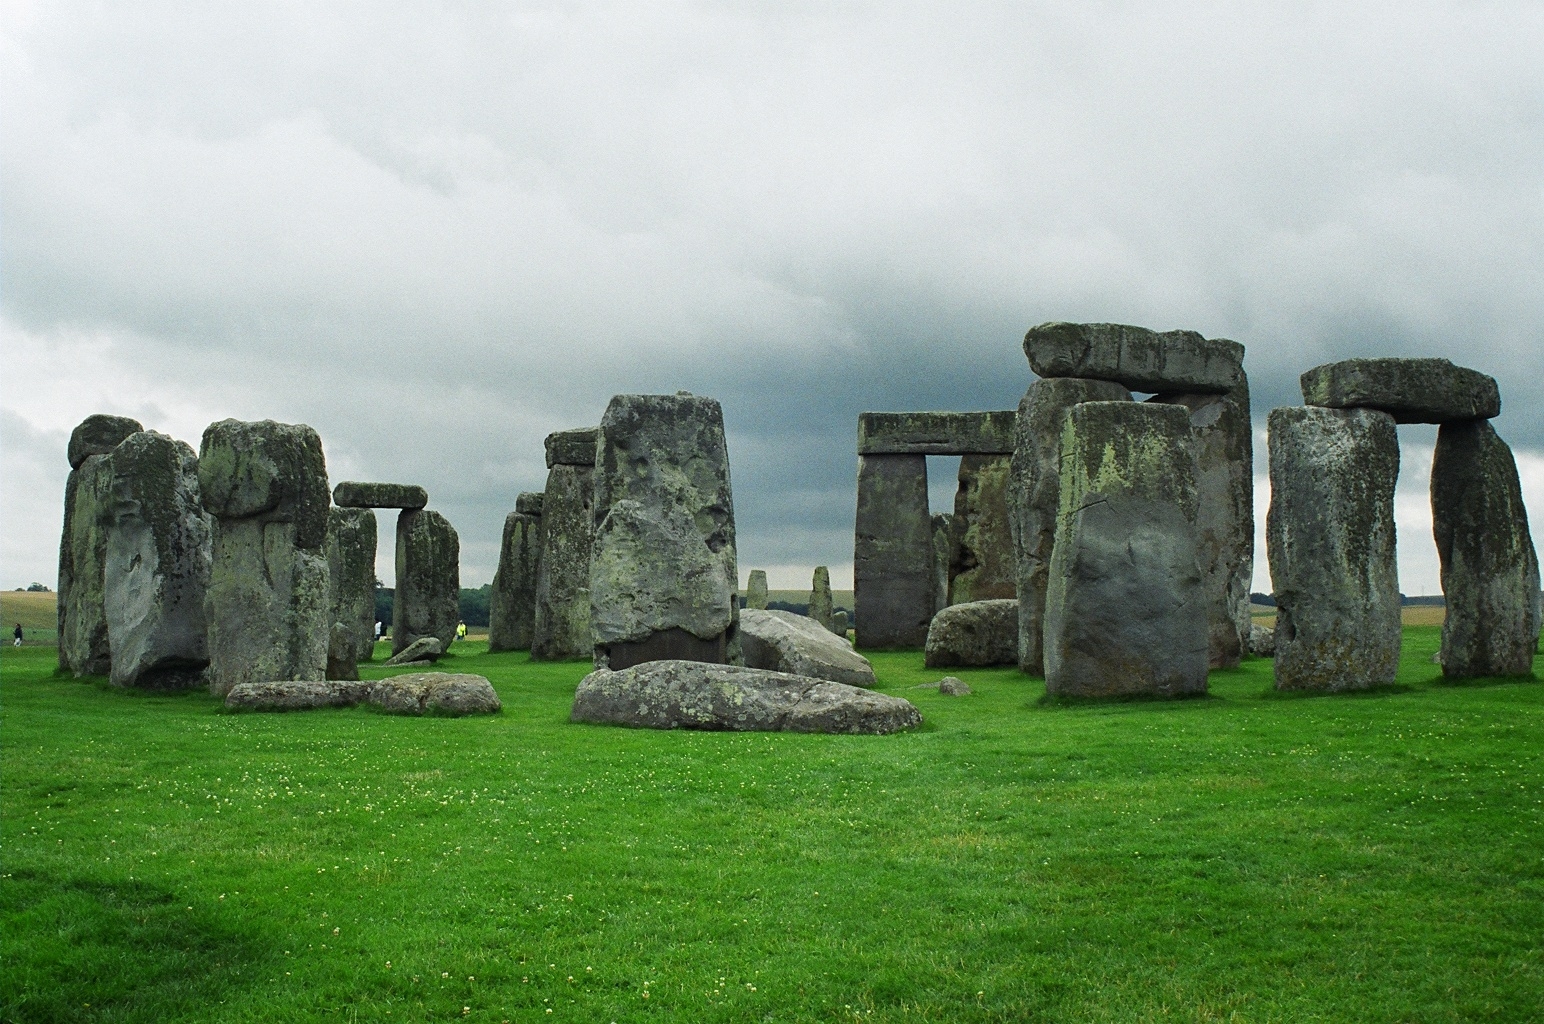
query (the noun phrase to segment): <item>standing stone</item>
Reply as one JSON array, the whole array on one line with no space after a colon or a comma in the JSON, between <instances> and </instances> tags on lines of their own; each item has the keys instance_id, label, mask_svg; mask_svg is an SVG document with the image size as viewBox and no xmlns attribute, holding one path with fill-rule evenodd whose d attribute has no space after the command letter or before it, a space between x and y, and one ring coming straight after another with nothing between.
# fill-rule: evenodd
<instances>
[{"instance_id":1,"label":"standing stone","mask_svg":"<svg viewBox=\"0 0 1544 1024\"><path fill-rule=\"evenodd\" d=\"M833 599L830 584L829 569L825 566L817 566L813 572L811 593L809 600L809 617L815 620L828 630L835 631Z\"/></svg>"},{"instance_id":2,"label":"standing stone","mask_svg":"<svg viewBox=\"0 0 1544 1024\"><path fill-rule=\"evenodd\" d=\"M766 610L768 605L768 588L765 570L751 570L749 577L746 595L745 607L749 609Z\"/></svg>"},{"instance_id":3,"label":"standing stone","mask_svg":"<svg viewBox=\"0 0 1544 1024\"><path fill-rule=\"evenodd\" d=\"M590 585L595 665L617 669L664 658L717 663L739 663L738 586L733 502L722 411L718 401L681 392L674 395L619 395L612 399L601 422L595 482L596 527Z\"/></svg>"},{"instance_id":4,"label":"standing stone","mask_svg":"<svg viewBox=\"0 0 1544 1024\"><path fill-rule=\"evenodd\" d=\"M106 483L98 477L102 470L85 468L88 459L106 455L129 436L144 429L138 421L127 418L98 414L90 416L75 428L67 445L67 457L72 470L66 482L57 589L58 666L78 677L85 674L107 674L111 659L102 604L106 535L103 521L105 495L98 493ZM84 499L91 506L77 527L76 513L82 479L93 478ZM80 531L82 547L75 547L76 532Z\"/></svg>"},{"instance_id":5,"label":"standing stone","mask_svg":"<svg viewBox=\"0 0 1544 1024\"><path fill-rule=\"evenodd\" d=\"M460 618L459 601L459 540L456 531L442 514L430 510L405 510L399 513L396 530L396 584L393 604L392 655L398 654L423 636L438 639L442 650L448 650L455 637Z\"/></svg>"},{"instance_id":6,"label":"standing stone","mask_svg":"<svg viewBox=\"0 0 1544 1024\"><path fill-rule=\"evenodd\" d=\"M1180 407L1117 401L1078 404L1066 415L1061 442L1060 521L1049 571L1044 633L1047 694L1077 696L1153 695L1169 697L1206 692L1208 664L1207 603L1197 562L1195 461L1190 451L1188 418Z\"/></svg>"},{"instance_id":7,"label":"standing stone","mask_svg":"<svg viewBox=\"0 0 1544 1024\"><path fill-rule=\"evenodd\" d=\"M932 560L934 583L934 614L949 605L950 572L955 546L954 524L955 520L953 513L934 513L931 517L931 530Z\"/></svg>"},{"instance_id":8,"label":"standing stone","mask_svg":"<svg viewBox=\"0 0 1544 1024\"><path fill-rule=\"evenodd\" d=\"M1152 401L1183 406L1189 413L1191 442L1196 459L1198 558L1208 602L1209 660L1212 669L1236 667L1248 649L1250 630L1249 592L1252 581L1254 544L1252 432L1248 379L1241 371L1239 384L1226 394L1177 394L1156 396Z\"/></svg>"},{"instance_id":9,"label":"standing stone","mask_svg":"<svg viewBox=\"0 0 1544 1024\"><path fill-rule=\"evenodd\" d=\"M327 662L325 676L327 680L355 681L359 679L357 664L357 649L354 629L342 622L334 622L330 629Z\"/></svg>"},{"instance_id":10,"label":"standing stone","mask_svg":"<svg viewBox=\"0 0 1544 1024\"><path fill-rule=\"evenodd\" d=\"M1441 563L1446 612L1442 634L1441 660L1445 677L1531 676L1540 632L1540 572L1512 451L1486 420L1444 423L1439 429L1430 484L1434 532Z\"/></svg>"},{"instance_id":11,"label":"standing stone","mask_svg":"<svg viewBox=\"0 0 1544 1024\"><path fill-rule=\"evenodd\" d=\"M204 684L208 657L205 605L211 565L211 521L200 500L197 457L188 444L154 432L138 432L123 441L108 457L111 467L111 508L104 577L104 610L111 651L111 681L116 685L175 690Z\"/></svg>"},{"instance_id":12,"label":"standing stone","mask_svg":"<svg viewBox=\"0 0 1544 1024\"><path fill-rule=\"evenodd\" d=\"M374 650L375 598L375 568L378 534L376 515L369 507L334 507L329 512L326 552L329 570L329 617L334 626L341 623L350 637L351 658L356 662L372 660Z\"/></svg>"},{"instance_id":13,"label":"standing stone","mask_svg":"<svg viewBox=\"0 0 1544 1024\"><path fill-rule=\"evenodd\" d=\"M1120 385L1104 381L1058 378L1034 381L1027 390L1018 409L1008 497L1017 566L1016 594L1019 600L1019 666L1021 671L1038 676L1043 673L1043 632L1049 565L1053 552L1060 496L1060 447L1063 422L1069 409L1082 402L1130 400L1130 393Z\"/></svg>"},{"instance_id":14,"label":"standing stone","mask_svg":"<svg viewBox=\"0 0 1544 1024\"><path fill-rule=\"evenodd\" d=\"M562 431L549 436L546 443L549 473L542 505L539 560L531 653L534 660L568 660L593 657L590 581L593 540L596 513L594 503L594 468L596 427L573 431ZM565 462L561 459L587 460L582 462Z\"/></svg>"},{"instance_id":15,"label":"standing stone","mask_svg":"<svg viewBox=\"0 0 1544 1024\"><path fill-rule=\"evenodd\" d=\"M1394 495L1400 456L1394 419L1387 413L1363 409L1337 410L1314 407L1286 407L1272 410L1268 419L1271 502L1267 518L1268 556L1277 606L1275 676L1277 689L1349 690L1391 683L1395 679L1401 635L1400 604L1395 556Z\"/></svg>"},{"instance_id":16,"label":"standing stone","mask_svg":"<svg viewBox=\"0 0 1544 1024\"><path fill-rule=\"evenodd\" d=\"M204 432L199 455L199 483L204 508L214 516L211 577L206 602L210 663L208 673L210 691L221 698L239 683L281 680L322 680L325 675L329 637L329 571L324 550L330 503L325 461L319 436L310 426L227 420L213 424Z\"/></svg>"},{"instance_id":17,"label":"standing stone","mask_svg":"<svg viewBox=\"0 0 1544 1024\"><path fill-rule=\"evenodd\" d=\"M1024 351L1035 374L1047 378L1078 378L1114 381L1136 392L1224 393L1235 387L1241 378L1244 346L1226 339L1207 339L1195 332L1182 330L1159 332L1135 326L1104 323L1078 324L1052 321L1030 329L1024 340Z\"/></svg>"},{"instance_id":18,"label":"standing stone","mask_svg":"<svg viewBox=\"0 0 1544 1024\"><path fill-rule=\"evenodd\" d=\"M518 496L515 510L505 518L499 564L494 576L490 595L489 652L531 649L534 632L537 584L541 553L541 523L544 495L528 492Z\"/></svg>"},{"instance_id":19,"label":"standing stone","mask_svg":"<svg viewBox=\"0 0 1544 1024\"><path fill-rule=\"evenodd\" d=\"M951 533L953 540L950 562L948 604L953 605L987 600L1012 599L1016 596L1016 568L1007 498L1011 467L1011 455L968 455L961 458Z\"/></svg>"},{"instance_id":20,"label":"standing stone","mask_svg":"<svg viewBox=\"0 0 1544 1024\"><path fill-rule=\"evenodd\" d=\"M860 648L922 648L937 601L937 580L927 488L926 456L921 454L889 454L859 456L854 559L855 614Z\"/></svg>"}]
</instances>

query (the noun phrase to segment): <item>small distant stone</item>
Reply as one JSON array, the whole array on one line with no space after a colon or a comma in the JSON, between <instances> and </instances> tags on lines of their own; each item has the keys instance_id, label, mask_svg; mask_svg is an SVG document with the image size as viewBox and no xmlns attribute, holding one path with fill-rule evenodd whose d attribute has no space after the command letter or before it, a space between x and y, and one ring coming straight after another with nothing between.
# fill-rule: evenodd
<instances>
[{"instance_id":1,"label":"small distant stone","mask_svg":"<svg viewBox=\"0 0 1544 1024\"><path fill-rule=\"evenodd\" d=\"M422 664L431 664L444 652L438 637L426 636L416 640L398 654L385 662L385 666L394 667Z\"/></svg>"},{"instance_id":2,"label":"small distant stone","mask_svg":"<svg viewBox=\"0 0 1544 1024\"><path fill-rule=\"evenodd\" d=\"M422 509L427 506L428 496L425 488L415 485L345 481L338 484L333 490L333 501L337 506L364 508Z\"/></svg>"},{"instance_id":3,"label":"small distant stone","mask_svg":"<svg viewBox=\"0 0 1544 1024\"><path fill-rule=\"evenodd\" d=\"M964 682L956 677L948 676L938 682L939 691L942 695L953 696L966 696L972 693L971 688Z\"/></svg>"},{"instance_id":4,"label":"small distant stone","mask_svg":"<svg viewBox=\"0 0 1544 1024\"><path fill-rule=\"evenodd\" d=\"M1275 632L1273 628L1251 623L1249 638L1249 646L1251 654L1258 657L1274 657L1276 651Z\"/></svg>"}]
</instances>

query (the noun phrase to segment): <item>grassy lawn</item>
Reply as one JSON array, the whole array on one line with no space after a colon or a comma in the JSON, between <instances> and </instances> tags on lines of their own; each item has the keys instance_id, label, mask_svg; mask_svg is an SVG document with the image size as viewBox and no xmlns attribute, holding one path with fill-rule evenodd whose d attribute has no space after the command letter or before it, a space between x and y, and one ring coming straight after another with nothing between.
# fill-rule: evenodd
<instances>
[{"instance_id":1,"label":"grassy lawn","mask_svg":"<svg viewBox=\"0 0 1544 1024\"><path fill-rule=\"evenodd\" d=\"M0 823L0 1019L23 1021L507 1021L1538 1021L1544 1014L1544 687L1532 682L1443 686L1430 662L1438 630L1409 627L1400 687L1357 697L1282 697L1271 693L1269 661L1214 674L1208 700L1046 706L1041 683L1008 670L957 671L977 693L957 699L910 687L937 678L914 652L874 656L884 690L912 698L927 719L921 731L889 737L660 733L566 724L581 664L538 665L470 643L449 665L489 676L506 704L501 717L400 719L361 709L274 715L227 715L209 695L153 696L55 677L51 647L0 650Z\"/></svg>"}]
</instances>

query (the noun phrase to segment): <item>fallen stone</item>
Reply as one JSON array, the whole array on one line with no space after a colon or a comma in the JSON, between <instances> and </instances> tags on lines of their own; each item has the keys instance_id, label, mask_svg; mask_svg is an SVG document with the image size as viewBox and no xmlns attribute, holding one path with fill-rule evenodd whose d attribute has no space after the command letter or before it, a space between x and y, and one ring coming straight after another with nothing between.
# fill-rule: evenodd
<instances>
[{"instance_id":1,"label":"fallen stone","mask_svg":"<svg viewBox=\"0 0 1544 1024\"><path fill-rule=\"evenodd\" d=\"M1267 548L1277 607L1274 671L1277 689L1352 690L1393 683L1397 669L1401 634L1400 603L1395 556L1394 494L1400 454L1393 416L1369 409L1336 410L1309 406L1274 409L1268 419L1271 501L1267 521Z\"/></svg>"},{"instance_id":2,"label":"fallen stone","mask_svg":"<svg viewBox=\"0 0 1544 1024\"><path fill-rule=\"evenodd\" d=\"M950 556L947 604L954 605L988 600L1016 598L1016 567L1007 497L1010 477L1011 455L967 455L962 457L958 473L958 483L950 529Z\"/></svg>"},{"instance_id":3,"label":"fallen stone","mask_svg":"<svg viewBox=\"0 0 1544 1024\"><path fill-rule=\"evenodd\" d=\"M1275 633L1274 628L1251 624L1249 640L1249 653L1257 657L1274 657L1276 652Z\"/></svg>"},{"instance_id":4,"label":"fallen stone","mask_svg":"<svg viewBox=\"0 0 1544 1024\"><path fill-rule=\"evenodd\" d=\"M532 660L568 660L593 657L590 585L594 527L594 467L559 463L550 467L543 499L531 653Z\"/></svg>"},{"instance_id":5,"label":"fallen stone","mask_svg":"<svg viewBox=\"0 0 1544 1024\"><path fill-rule=\"evenodd\" d=\"M971 695L972 691L970 687L960 679L950 676L940 680L938 687L941 694L947 696L962 696Z\"/></svg>"},{"instance_id":6,"label":"fallen stone","mask_svg":"<svg viewBox=\"0 0 1544 1024\"><path fill-rule=\"evenodd\" d=\"M816 566L812 578L812 588L808 604L809 616L828 630L835 632L833 615L834 609L828 566Z\"/></svg>"},{"instance_id":7,"label":"fallen stone","mask_svg":"<svg viewBox=\"0 0 1544 1024\"><path fill-rule=\"evenodd\" d=\"M1207 603L1197 562L1195 460L1190 450L1189 421L1182 407L1117 401L1079 404L1068 413L1062 430L1059 526L1049 572L1044 633L1047 694L1062 696L1099 697L1140 695L1170 697L1206 693L1208 664Z\"/></svg>"},{"instance_id":8,"label":"fallen stone","mask_svg":"<svg viewBox=\"0 0 1544 1024\"><path fill-rule=\"evenodd\" d=\"M341 624L349 631L352 662L370 661L374 653L376 562L378 530L375 513L368 508L334 507L329 510L326 553L329 575L329 618L335 624ZM333 676L329 674L328 678L353 678Z\"/></svg>"},{"instance_id":9,"label":"fallen stone","mask_svg":"<svg viewBox=\"0 0 1544 1024\"><path fill-rule=\"evenodd\" d=\"M460 618L459 592L459 538L453 526L440 513L429 510L405 510L399 513L396 528L396 584L393 602L392 649L395 657L422 637L435 637L443 650L448 650L455 637Z\"/></svg>"},{"instance_id":10,"label":"fallen stone","mask_svg":"<svg viewBox=\"0 0 1544 1024\"><path fill-rule=\"evenodd\" d=\"M1499 389L1495 378L1440 358L1382 358L1374 359L1353 359L1317 366L1301 375L1300 383L1306 405L1331 408L1370 408L1391 414L1397 423L1436 423L1493 418L1500 413Z\"/></svg>"},{"instance_id":11,"label":"fallen stone","mask_svg":"<svg viewBox=\"0 0 1544 1024\"><path fill-rule=\"evenodd\" d=\"M305 710L328 707L353 707L368 700L370 688L373 684L368 682L332 680L243 682L231 688L224 700L225 707L232 710L273 711Z\"/></svg>"},{"instance_id":12,"label":"fallen stone","mask_svg":"<svg viewBox=\"0 0 1544 1024\"><path fill-rule=\"evenodd\" d=\"M1444 423L1438 431L1430 484L1433 521L1446 606L1440 654L1445 678L1531 676L1541 626L1540 573L1513 452L1486 420Z\"/></svg>"},{"instance_id":13,"label":"fallen stone","mask_svg":"<svg viewBox=\"0 0 1544 1024\"><path fill-rule=\"evenodd\" d=\"M125 438L144 430L142 424L132 418L102 414L94 414L86 418L73 430L67 446L67 458L72 469L78 469L90 456L110 454Z\"/></svg>"},{"instance_id":14,"label":"fallen stone","mask_svg":"<svg viewBox=\"0 0 1544 1024\"><path fill-rule=\"evenodd\" d=\"M333 492L334 505L351 508L415 510L425 508L428 501L427 490L421 486L400 484L347 481L338 483Z\"/></svg>"},{"instance_id":15,"label":"fallen stone","mask_svg":"<svg viewBox=\"0 0 1544 1024\"><path fill-rule=\"evenodd\" d=\"M593 426L555 432L545 437L546 462L549 469L557 465L592 466L596 464L596 447L599 430Z\"/></svg>"},{"instance_id":16,"label":"fallen stone","mask_svg":"<svg viewBox=\"0 0 1544 1024\"><path fill-rule=\"evenodd\" d=\"M749 575L745 603L745 608L766 610L768 602L768 589L766 573L762 570L752 570Z\"/></svg>"},{"instance_id":17,"label":"fallen stone","mask_svg":"<svg viewBox=\"0 0 1544 1024\"><path fill-rule=\"evenodd\" d=\"M358 681L357 655L354 632L342 622L335 622L331 628L329 635L328 658L326 672L326 680Z\"/></svg>"},{"instance_id":18,"label":"fallen stone","mask_svg":"<svg viewBox=\"0 0 1544 1024\"><path fill-rule=\"evenodd\" d=\"M854 546L854 600L859 644L868 649L918 648L925 644L927 628L937 604L938 576L928 498L926 456L918 454L860 455L859 460Z\"/></svg>"},{"instance_id":19,"label":"fallen stone","mask_svg":"<svg viewBox=\"0 0 1544 1024\"><path fill-rule=\"evenodd\" d=\"M885 734L920 725L922 716L910 702L848 685L805 677L744 667L675 660L652 661L619 671L600 669L583 678L577 689L570 721L661 729L683 729Z\"/></svg>"},{"instance_id":20,"label":"fallen stone","mask_svg":"<svg viewBox=\"0 0 1544 1024\"><path fill-rule=\"evenodd\" d=\"M350 707L368 703L394 714L455 716L501 712L501 702L486 677L469 674L418 673L400 675L380 681L270 681L238 684L225 697L225 707L234 710L263 711L305 710L328 707Z\"/></svg>"},{"instance_id":21,"label":"fallen stone","mask_svg":"<svg viewBox=\"0 0 1544 1024\"><path fill-rule=\"evenodd\" d=\"M422 663L431 663L443 654L444 646L436 636L422 636L410 644L385 662L385 666L394 667Z\"/></svg>"},{"instance_id":22,"label":"fallen stone","mask_svg":"<svg viewBox=\"0 0 1544 1024\"><path fill-rule=\"evenodd\" d=\"M1226 393L1239 383L1245 347L1225 339L1207 339L1195 332L1181 330L1158 332L1135 326L1104 323L1078 324L1052 321L1030 329L1024 340L1024 350L1035 373L1043 378L1079 378L1112 381L1132 391L1155 393Z\"/></svg>"},{"instance_id":23,"label":"fallen stone","mask_svg":"<svg viewBox=\"0 0 1544 1024\"><path fill-rule=\"evenodd\" d=\"M499 561L492 583L489 605L489 653L530 649L534 638L536 601L541 555L541 523L542 495L527 493L517 497L516 510L505 518Z\"/></svg>"},{"instance_id":24,"label":"fallen stone","mask_svg":"<svg viewBox=\"0 0 1544 1024\"><path fill-rule=\"evenodd\" d=\"M741 613L739 630L746 667L761 669L827 680L862 687L873 687L876 682L873 669L868 660L853 650L851 644L811 618L786 611L745 608Z\"/></svg>"},{"instance_id":25,"label":"fallen stone","mask_svg":"<svg viewBox=\"0 0 1544 1024\"><path fill-rule=\"evenodd\" d=\"M1011 665L1017 663L1019 613L1017 600L994 599L952 605L940 611L930 625L925 648L924 664L928 667Z\"/></svg>"}]
</instances>

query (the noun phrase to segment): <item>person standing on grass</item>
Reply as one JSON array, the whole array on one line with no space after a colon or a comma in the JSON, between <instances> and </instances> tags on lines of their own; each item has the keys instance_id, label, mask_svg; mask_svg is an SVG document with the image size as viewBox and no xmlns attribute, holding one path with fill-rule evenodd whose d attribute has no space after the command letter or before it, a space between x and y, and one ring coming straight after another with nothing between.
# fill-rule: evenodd
<instances>
[{"instance_id":1,"label":"person standing on grass","mask_svg":"<svg viewBox=\"0 0 1544 1024\"><path fill-rule=\"evenodd\" d=\"M14 639L13 646L21 647L23 640L23 629L21 624L17 623L13 632Z\"/></svg>"},{"instance_id":2,"label":"person standing on grass","mask_svg":"<svg viewBox=\"0 0 1544 1024\"><path fill-rule=\"evenodd\" d=\"M465 640L467 633L467 627L464 621L460 621L456 629L456 639L461 640Z\"/></svg>"}]
</instances>

